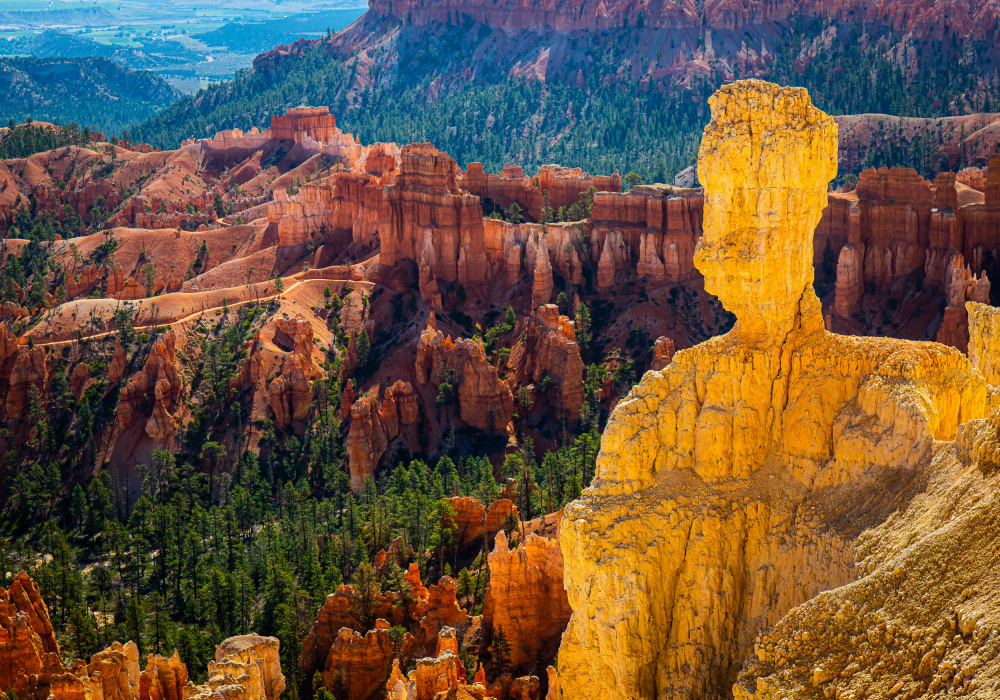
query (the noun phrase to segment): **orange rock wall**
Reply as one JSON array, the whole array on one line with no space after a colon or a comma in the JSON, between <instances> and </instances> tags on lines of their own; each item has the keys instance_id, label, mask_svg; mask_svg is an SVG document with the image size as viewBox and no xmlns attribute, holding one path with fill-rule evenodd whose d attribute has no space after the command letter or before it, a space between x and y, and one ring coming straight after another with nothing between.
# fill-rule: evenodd
<instances>
[{"instance_id":1,"label":"orange rock wall","mask_svg":"<svg viewBox=\"0 0 1000 700\"><path fill-rule=\"evenodd\" d=\"M319 182L304 184L295 198L277 199L268 206L268 221L278 226L278 245L285 246L305 243L314 238L342 229L351 230L354 242L371 245L377 228L382 199L381 182L368 173L337 172Z\"/></svg>"},{"instance_id":2,"label":"orange rock wall","mask_svg":"<svg viewBox=\"0 0 1000 700\"><path fill-rule=\"evenodd\" d=\"M703 199L700 189L687 189L663 185L637 186L627 193L595 193L590 238L590 255L598 264L598 287L609 288L617 271L634 265L638 274L656 282L676 282L692 279L698 276L693 264L694 246L701 234Z\"/></svg>"},{"instance_id":3,"label":"orange rock wall","mask_svg":"<svg viewBox=\"0 0 1000 700\"><path fill-rule=\"evenodd\" d=\"M482 198L488 198L505 210L515 201L527 217L535 221L541 221L546 191L549 198L549 205L553 212L578 202L580 195L592 187L601 192L621 192L621 177L616 173L610 176L592 176L578 168L566 168L555 165L543 165L534 177L525 177L522 169L505 165L504 172L497 174L485 173L481 163L470 163L458 181L460 187Z\"/></svg>"},{"instance_id":4,"label":"orange rock wall","mask_svg":"<svg viewBox=\"0 0 1000 700\"><path fill-rule=\"evenodd\" d=\"M392 266L404 259L414 260L421 268L428 267L432 277L462 284L481 281L485 278L486 268L482 214L479 198L460 189L456 180L456 167L452 159L429 144L411 144L401 148L400 172L395 182L384 188L385 205L380 211L379 228L381 239L380 262Z\"/></svg>"}]
</instances>

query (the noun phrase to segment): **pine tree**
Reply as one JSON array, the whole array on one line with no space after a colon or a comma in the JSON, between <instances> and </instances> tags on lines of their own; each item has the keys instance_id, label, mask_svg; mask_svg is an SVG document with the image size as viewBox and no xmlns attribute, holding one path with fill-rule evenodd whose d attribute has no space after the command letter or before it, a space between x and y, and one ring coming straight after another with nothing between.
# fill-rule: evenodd
<instances>
[{"instance_id":1,"label":"pine tree","mask_svg":"<svg viewBox=\"0 0 1000 700\"><path fill-rule=\"evenodd\" d=\"M501 675L510 671L510 645L501 625L493 631L493 642L489 650L491 657L493 668L493 672L497 678Z\"/></svg>"},{"instance_id":2,"label":"pine tree","mask_svg":"<svg viewBox=\"0 0 1000 700\"><path fill-rule=\"evenodd\" d=\"M87 498L82 487L78 482L74 487L71 493L69 511L72 522L78 527L82 526L87 514Z\"/></svg>"},{"instance_id":3,"label":"pine tree","mask_svg":"<svg viewBox=\"0 0 1000 700\"><path fill-rule=\"evenodd\" d=\"M371 341L366 331L362 329L356 333L356 342L359 367L366 368L370 359L371 349Z\"/></svg>"},{"instance_id":4,"label":"pine tree","mask_svg":"<svg viewBox=\"0 0 1000 700\"><path fill-rule=\"evenodd\" d=\"M364 561L357 568L354 574L353 581L356 595L352 602L352 610L366 630L371 628L375 621L375 607L376 599L380 593L374 570L370 562Z\"/></svg>"}]
</instances>

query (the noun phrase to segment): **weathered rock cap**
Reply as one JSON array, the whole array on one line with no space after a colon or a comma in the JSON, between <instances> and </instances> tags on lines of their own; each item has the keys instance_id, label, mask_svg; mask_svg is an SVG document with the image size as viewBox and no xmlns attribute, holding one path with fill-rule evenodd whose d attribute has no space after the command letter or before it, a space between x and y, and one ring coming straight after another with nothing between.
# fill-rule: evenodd
<instances>
[{"instance_id":1,"label":"weathered rock cap","mask_svg":"<svg viewBox=\"0 0 1000 700\"><path fill-rule=\"evenodd\" d=\"M799 315L819 318L819 305L811 286L813 279L813 234L826 204L827 185L837 172L838 132L834 119L814 107L805 88L782 87L759 80L741 80L722 87L709 100L712 118L704 133L699 153L698 176L705 188L704 233L695 250L695 265L705 276L705 290L717 295L727 309L737 315L736 336L747 345L761 345L779 341L795 326Z\"/></svg>"}]
</instances>

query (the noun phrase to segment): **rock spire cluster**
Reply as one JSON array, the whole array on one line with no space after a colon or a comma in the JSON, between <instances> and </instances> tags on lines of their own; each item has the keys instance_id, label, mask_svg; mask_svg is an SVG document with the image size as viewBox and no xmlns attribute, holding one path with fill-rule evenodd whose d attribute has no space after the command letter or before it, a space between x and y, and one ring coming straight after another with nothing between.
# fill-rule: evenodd
<instances>
[{"instance_id":1,"label":"rock spire cluster","mask_svg":"<svg viewBox=\"0 0 1000 700\"><path fill-rule=\"evenodd\" d=\"M188 670L176 651L170 658L150 653L142 671L137 644L116 642L92 656L89 663L79 659L71 668L64 665L46 605L36 584L24 571L14 576L10 589L0 588L0 686L13 690L19 698L31 700L277 700L286 688L280 665L278 639L254 634L231 637L216 647L215 659L209 662L207 682L199 686L189 680Z\"/></svg>"}]
</instances>

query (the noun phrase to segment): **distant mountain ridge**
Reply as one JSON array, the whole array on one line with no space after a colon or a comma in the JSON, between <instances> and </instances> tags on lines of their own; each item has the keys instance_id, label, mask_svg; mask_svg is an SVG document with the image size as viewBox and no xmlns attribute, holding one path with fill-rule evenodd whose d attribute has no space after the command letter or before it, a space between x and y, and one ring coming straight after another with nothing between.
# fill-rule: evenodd
<instances>
[{"instance_id":1,"label":"distant mountain ridge","mask_svg":"<svg viewBox=\"0 0 1000 700\"><path fill-rule=\"evenodd\" d=\"M0 26L9 26L20 27L70 25L99 26L110 24L118 20L116 16L101 7L92 8L63 8L51 10L0 10Z\"/></svg>"},{"instance_id":2,"label":"distant mountain ridge","mask_svg":"<svg viewBox=\"0 0 1000 700\"><path fill-rule=\"evenodd\" d=\"M138 48L104 44L61 31L48 29L36 34L31 34L11 40L0 40L0 53L13 56L29 56L41 58L76 58L95 57L106 58L130 69L150 69L170 60L169 56L157 55L156 59ZM176 63L183 63L183 59L172 59Z\"/></svg>"}]
</instances>

